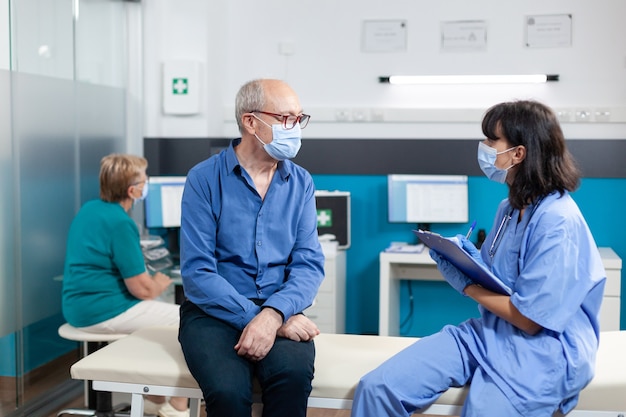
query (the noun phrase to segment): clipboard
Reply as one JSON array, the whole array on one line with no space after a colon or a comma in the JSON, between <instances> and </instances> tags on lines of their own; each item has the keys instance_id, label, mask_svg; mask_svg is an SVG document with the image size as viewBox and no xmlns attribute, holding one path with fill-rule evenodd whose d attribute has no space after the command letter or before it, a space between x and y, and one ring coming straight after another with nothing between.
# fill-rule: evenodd
<instances>
[{"instance_id":1,"label":"clipboard","mask_svg":"<svg viewBox=\"0 0 626 417\"><path fill-rule=\"evenodd\" d=\"M477 284L494 292L506 295L511 295L513 291L489 270L479 263L466 251L451 240L435 233L419 230L413 230L421 242L438 253L466 275Z\"/></svg>"}]
</instances>

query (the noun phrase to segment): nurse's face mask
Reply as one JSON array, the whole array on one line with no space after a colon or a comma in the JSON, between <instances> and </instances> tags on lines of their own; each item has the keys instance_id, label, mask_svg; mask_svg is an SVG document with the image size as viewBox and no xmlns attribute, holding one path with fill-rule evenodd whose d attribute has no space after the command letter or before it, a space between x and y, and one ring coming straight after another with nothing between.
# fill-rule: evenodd
<instances>
[{"instance_id":1,"label":"nurse's face mask","mask_svg":"<svg viewBox=\"0 0 626 417\"><path fill-rule=\"evenodd\" d=\"M483 142L479 142L477 156L478 164L485 175L491 180L500 183L505 183L508 172L515 164L512 165L507 168L499 168L495 165L498 155L509 152L517 147L515 146L500 152L499 152L494 148L490 147Z\"/></svg>"}]
</instances>

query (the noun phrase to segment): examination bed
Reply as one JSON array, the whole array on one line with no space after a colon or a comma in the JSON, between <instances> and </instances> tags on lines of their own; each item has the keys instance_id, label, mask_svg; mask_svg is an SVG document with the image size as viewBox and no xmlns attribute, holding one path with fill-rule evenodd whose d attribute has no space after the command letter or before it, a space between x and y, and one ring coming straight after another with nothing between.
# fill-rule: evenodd
<instances>
[{"instance_id":1,"label":"examination bed","mask_svg":"<svg viewBox=\"0 0 626 417\"><path fill-rule=\"evenodd\" d=\"M80 360L71 367L71 378L93 381L93 389L131 394L131 417L143 417L143 394L190 397L191 416L196 417L199 411L202 394L186 365L177 337L177 327L155 327L141 330L114 342ZM315 340L316 346L315 375L308 407L342 409L351 408L353 394L360 377L403 348L414 342L416 338L402 337L337 334L321 334ZM602 332L595 379L581 392L578 407L567 416L580 417L626 417L626 331ZM459 415L466 393L466 388L453 388L444 393L437 401L421 413L436 415Z\"/></svg>"}]
</instances>

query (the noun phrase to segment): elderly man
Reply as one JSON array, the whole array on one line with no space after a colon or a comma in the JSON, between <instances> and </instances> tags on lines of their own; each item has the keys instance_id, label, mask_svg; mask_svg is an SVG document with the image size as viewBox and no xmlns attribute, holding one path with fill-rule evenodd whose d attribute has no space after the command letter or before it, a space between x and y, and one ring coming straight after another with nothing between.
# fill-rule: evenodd
<instances>
[{"instance_id":1,"label":"elderly man","mask_svg":"<svg viewBox=\"0 0 626 417\"><path fill-rule=\"evenodd\" d=\"M250 417L252 403L253 377L259 381L263 394L263 415L267 417L305 417L307 400L311 390L315 351L313 339L319 332L317 326L301 313L311 305L323 278L324 257L318 239L313 180L309 173L289 160L296 156L301 144L301 130L309 122L309 115L303 113L298 97L291 87L279 80L263 79L248 82L240 88L236 98L236 116L241 138L233 140L229 148L195 166L188 174L182 204L181 249L181 269L187 301L181 306L180 341L187 363L204 394L207 414L212 417Z\"/></svg>"}]
</instances>

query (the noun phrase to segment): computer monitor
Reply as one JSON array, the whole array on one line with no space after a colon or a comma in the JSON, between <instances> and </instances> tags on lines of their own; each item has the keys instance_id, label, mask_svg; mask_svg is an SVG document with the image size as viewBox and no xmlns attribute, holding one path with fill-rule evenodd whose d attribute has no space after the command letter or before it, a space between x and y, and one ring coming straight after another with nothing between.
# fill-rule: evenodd
<instances>
[{"instance_id":1,"label":"computer monitor","mask_svg":"<svg viewBox=\"0 0 626 417\"><path fill-rule=\"evenodd\" d=\"M433 223L468 223L468 177L461 175L402 175L394 174L388 176L388 220L392 223L414 223L426 225Z\"/></svg>"},{"instance_id":2,"label":"computer monitor","mask_svg":"<svg viewBox=\"0 0 626 417\"><path fill-rule=\"evenodd\" d=\"M149 178L147 186L149 187L148 194L145 201L145 219L147 228L179 228L181 224L181 206L183 191L186 179L186 176L153 176Z\"/></svg>"}]
</instances>

